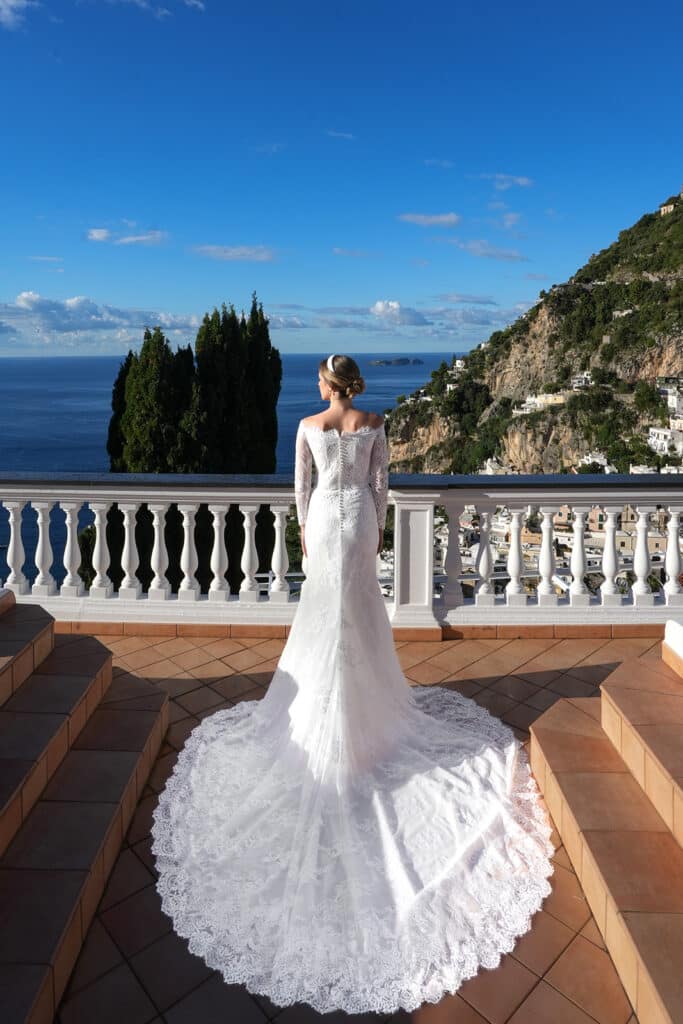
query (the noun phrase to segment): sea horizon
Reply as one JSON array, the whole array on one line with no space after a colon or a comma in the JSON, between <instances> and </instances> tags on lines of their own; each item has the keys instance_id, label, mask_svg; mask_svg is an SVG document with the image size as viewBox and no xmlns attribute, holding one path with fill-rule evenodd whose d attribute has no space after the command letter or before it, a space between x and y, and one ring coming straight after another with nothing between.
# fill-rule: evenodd
<instances>
[{"instance_id":1,"label":"sea horizon","mask_svg":"<svg viewBox=\"0 0 683 1024\"><path fill-rule=\"evenodd\" d=\"M0 436L0 472L109 472L109 459L106 448L113 385L124 355L60 355L39 357L20 355L0 357L0 400L3 412L3 430ZM355 407L382 413L395 406L397 395L410 393L427 382L433 370L461 354L454 352L425 352L408 354L399 350L394 352L349 353L355 358L366 381L366 391L354 400ZM327 406L320 399L317 387L317 365L328 353L281 353L283 369L282 386L277 405L278 432L276 473L293 473L296 428L300 418L321 411ZM423 362L394 365L372 365L371 360L419 359Z\"/></svg>"}]
</instances>

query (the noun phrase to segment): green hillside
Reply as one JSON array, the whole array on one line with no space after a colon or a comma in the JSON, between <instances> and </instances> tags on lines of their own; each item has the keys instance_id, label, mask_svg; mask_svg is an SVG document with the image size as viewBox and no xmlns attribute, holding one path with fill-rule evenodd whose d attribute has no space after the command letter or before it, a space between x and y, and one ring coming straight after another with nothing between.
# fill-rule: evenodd
<instances>
[{"instance_id":1,"label":"green hillside","mask_svg":"<svg viewBox=\"0 0 683 1024\"><path fill-rule=\"evenodd\" d=\"M439 467L446 472L475 472L487 457L501 453L505 436L523 421L525 430L573 432L576 449L597 446L607 454L610 448L621 469L648 453L642 434L648 423L666 423L666 412L653 389L658 374L683 375L683 198L675 195L664 201L674 209L663 216L658 207L621 232L613 244L596 254L566 282L541 291L537 303L507 328L497 331L465 357L465 370L448 389L449 368L444 362L424 388L431 401L420 401L417 392L392 412L390 434L398 444L437 414L446 425L446 434L438 443ZM593 374L593 387L570 399L564 408L514 419L511 410L530 394L568 389L574 374L587 369ZM426 452L411 455L410 464L396 464L405 470L424 467ZM619 424L621 436L615 436L614 424ZM434 452L427 464L435 465Z\"/></svg>"}]
</instances>

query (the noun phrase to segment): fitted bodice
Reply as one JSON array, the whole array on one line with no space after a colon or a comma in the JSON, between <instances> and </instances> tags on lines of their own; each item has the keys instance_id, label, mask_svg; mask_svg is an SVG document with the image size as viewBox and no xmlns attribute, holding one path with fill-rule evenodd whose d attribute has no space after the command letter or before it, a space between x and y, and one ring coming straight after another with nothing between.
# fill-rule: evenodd
<instances>
[{"instance_id":1,"label":"fitted bodice","mask_svg":"<svg viewBox=\"0 0 683 1024\"><path fill-rule=\"evenodd\" d=\"M384 423L374 427L366 425L354 431L339 431L335 428L325 429L299 421L295 449L295 490L298 520L301 525L305 522L312 486L312 471L315 466L317 478L316 488L325 491L370 488L374 499L379 526L383 527L386 517L388 481L388 455Z\"/></svg>"}]
</instances>

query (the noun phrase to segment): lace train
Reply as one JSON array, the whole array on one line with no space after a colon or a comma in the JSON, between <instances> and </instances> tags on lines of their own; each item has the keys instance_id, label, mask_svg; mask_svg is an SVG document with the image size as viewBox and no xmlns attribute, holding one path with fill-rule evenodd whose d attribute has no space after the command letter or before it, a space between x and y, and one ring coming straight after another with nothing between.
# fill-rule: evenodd
<instances>
[{"instance_id":1,"label":"lace train","mask_svg":"<svg viewBox=\"0 0 683 1024\"><path fill-rule=\"evenodd\" d=\"M189 736L154 813L153 842L163 909L194 952L228 982L240 982L281 1006L303 1000L322 1013L340 1008L348 1012L411 1010L455 990L481 966L492 969L530 927L531 918L550 891L552 833L522 748L510 729L472 701L440 686L414 692L416 713L432 717L432 749L418 748L406 746L349 791L305 785L288 757L281 761L253 719L259 702L245 702L205 718ZM507 797L475 805L459 798L457 791L479 786L501 767L510 779ZM446 838L452 854L427 886L421 888L420 871L429 874L435 843L442 849ZM453 729L478 735L478 748L459 764ZM455 838L459 830L465 838L462 847Z\"/></svg>"}]
</instances>

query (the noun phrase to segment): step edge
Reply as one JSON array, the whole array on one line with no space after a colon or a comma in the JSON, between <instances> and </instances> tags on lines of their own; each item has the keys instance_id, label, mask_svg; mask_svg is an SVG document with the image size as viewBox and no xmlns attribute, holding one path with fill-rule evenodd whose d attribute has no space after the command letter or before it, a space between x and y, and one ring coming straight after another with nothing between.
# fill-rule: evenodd
<instances>
[{"instance_id":1,"label":"step edge","mask_svg":"<svg viewBox=\"0 0 683 1024\"><path fill-rule=\"evenodd\" d=\"M16 599L13 591L0 586L0 617L12 608L16 606Z\"/></svg>"},{"instance_id":2,"label":"step edge","mask_svg":"<svg viewBox=\"0 0 683 1024\"><path fill-rule=\"evenodd\" d=\"M676 1024L658 992L647 963L630 931L591 852L588 836L592 833L605 830L579 830L570 806L565 799L556 775L548 765L539 736L532 736L530 754L531 765L552 819L564 845L585 897L628 997L639 1018L640 1024ZM627 953L631 955L635 964L635 981L624 963L625 953L619 938L624 939L626 935ZM573 835L565 822L565 805L576 829ZM650 1016L648 1011L653 999L660 1015ZM624 762L624 773L630 771ZM683 953L680 962L683 968Z\"/></svg>"},{"instance_id":3,"label":"step edge","mask_svg":"<svg viewBox=\"0 0 683 1024\"><path fill-rule=\"evenodd\" d=\"M0 672L0 710L36 669L54 650L54 619L43 626L40 631L30 637L16 654L10 655L9 659ZM42 649L47 639L47 652ZM31 654L30 659L25 658L30 650Z\"/></svg>"},{"instance_id":4,"label":"step edge","mask_svg":"<svg viewBox=\"0 0 683 1024\"><path fill-rule=\"evenodd\" d=\"M49 782L98 707L112 680L112 657L111 652L95 675L91 677L89 685L68 713L57 713L62 720L30 767L0 809L0 824L11 819L11 815L17 813L13 806L18 802L19 818L15 828L11 825L0 838L0 859L5 852L35 805L41 798ZM30 791L31 783L38 774L44 776L37 783L35 793ZM66 742L60 738L66 726ZM25 712L25 714L41 714L41 712ZM53 744L57 749L51 751Z\"/></svg>"},{"instance_id":5,"label":"step edge","mask_svg":"<svg viewBox=\"0 0 683 1024\"><path fill-rule=\"evenodd\" d=\"M624 708L618 703L618 691L604 690L601 708L601 723L618 753L624 760L630 772L662 818L679 845L683 848L683 786L651 747L640 729L654 723L634 723ZM681 736L683 741L683 724L680 724Z\"/></svg>"},{"instance_id":6,"label":"step edge","mask_svg":"<svg viewBox=\"0 0 683 1024\"><path fill-rule=\"evenodd\" d=\"M51 979L52 1009L56 1013L76 964L127 832L162 744L165 733L164 722L168 725L168 699L156 714L142 750L136 752L138 757L126 783L120 801L115 804L110 801L101 801L116 808L108 822L100 844L89 869L82 869L85 875L74 906L56 943L48 965ZM41 995L40 989L32 1001L32 1010ZM130 710L129 714L137 714L137 710Z\"/></svg>"}]
</instances>

